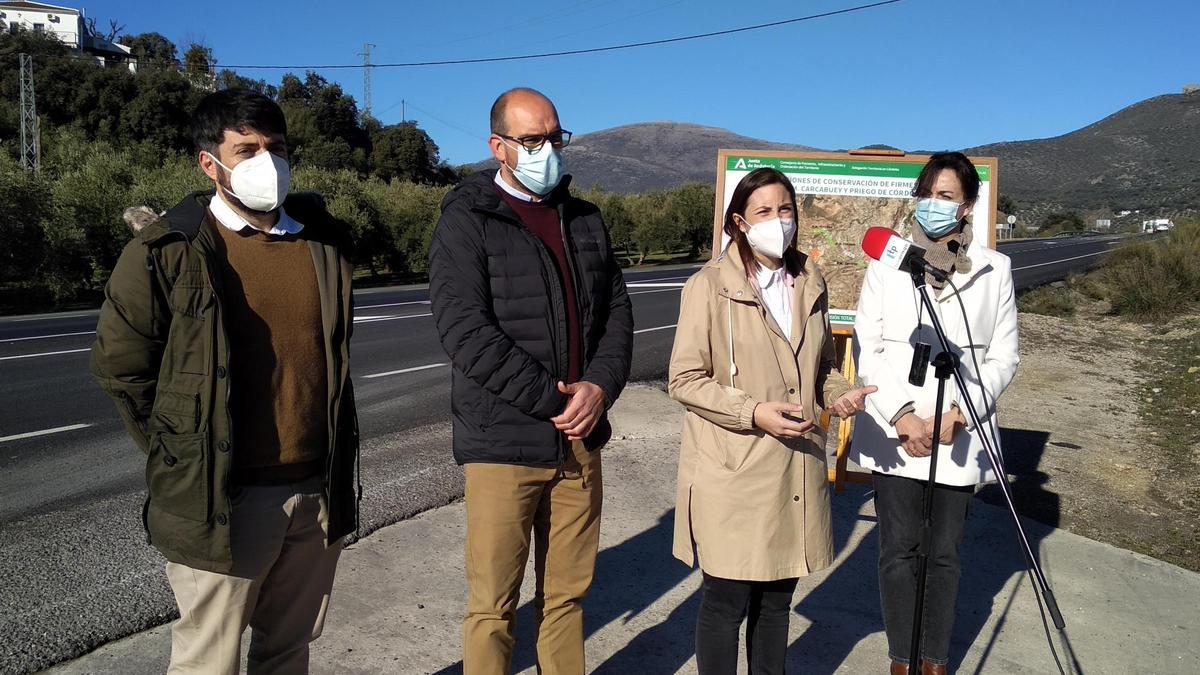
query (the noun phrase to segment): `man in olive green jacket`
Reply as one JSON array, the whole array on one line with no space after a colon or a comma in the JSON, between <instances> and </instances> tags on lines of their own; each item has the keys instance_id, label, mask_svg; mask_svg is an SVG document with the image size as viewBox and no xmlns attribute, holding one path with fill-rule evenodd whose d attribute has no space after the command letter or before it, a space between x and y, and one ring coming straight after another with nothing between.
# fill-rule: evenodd
<instances>
[{"instance_id":1,"label":"man in olive green jacket","mask_svg":"<svg viewBox=\"0 0 1200 675\"><path fill-rule=\"evenodd\" d=\"M191 121L199 166L214 182L214 192L193 194L143 228L125 248L108 283L91 358L91 374L114 400L137 446L146 454L147 499L142 514L149 541L167 557L167 573L182 617L172 628L171 672L237 673L241 632L253 627L248 664L251 672L304 672L308 666L308 643L320 634L343 536L355 531L361 486L356 485L358 430L348 364L352 319L350 243L347 227L330 216L317 194L287 194L290 179L283 114L273 101L253 92L228 89L202 100Z\"/></svg>"}]
</instances>

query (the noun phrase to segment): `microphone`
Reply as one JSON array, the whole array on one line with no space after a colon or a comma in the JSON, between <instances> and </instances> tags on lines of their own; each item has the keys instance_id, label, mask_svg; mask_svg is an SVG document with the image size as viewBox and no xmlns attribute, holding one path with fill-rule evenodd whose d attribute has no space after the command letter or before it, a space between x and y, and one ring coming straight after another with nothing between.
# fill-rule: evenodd
<instances>
[{"instance_id":1,"label":"microphone","mask_svg":"<svg viewBox=\"0 0 1200 675\"><path fill-rule=\"evenodd\" d=\"M926 250L912 242L901 237L892 229L884 227L871 227L866 232L861 243L862 249L867 256L897 270L911 273L915 272L928 273L940 282L946 280L949 274L945 271L930 265L924 258Z\"/></svg>"}]
</instances>

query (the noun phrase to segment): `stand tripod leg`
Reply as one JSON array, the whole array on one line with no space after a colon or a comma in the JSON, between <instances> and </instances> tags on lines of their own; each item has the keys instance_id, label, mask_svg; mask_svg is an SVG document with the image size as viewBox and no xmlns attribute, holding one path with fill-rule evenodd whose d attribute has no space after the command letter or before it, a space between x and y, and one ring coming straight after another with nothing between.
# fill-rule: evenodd
<instances>
[{"instance_id":1,"label":"stand tripod leg","mask_svg":"<svg viewBox=\"0 0 1200 675\"><path fill-rule=\"evenodd\" d=\"M932 509L939 451L940 432L946 384L957 365L957 358L949 351L944 351L932 360L938 384L929 472L923 498L923 514L918 549L918 568L910 650L909 673L917 672L920 666L920 656L923 634L923 615L928 576L929 555L932 549Z\"/></svg>"},{"instance_id":2,"label":"stand tripod leg","mask_svg":"<svg viewBox=\"0 0 1200 675\"><path fill-rule=\"evenodd\" d=\"M972 402L967 384L956 364L952 372L973 429L979 434L979 438L995 471L998 484L1018 535L1019 541L1030 569L1034 576L1039 591L1048 608L1057 629L1064 630L1065 624L1058 606L1020 520L999 452L982 425L982 418ZM952 353L951 346L928 294L923 275L914 270L912 278L923 306L928 313L944 353Z\"/></svg>"}]
</instances>

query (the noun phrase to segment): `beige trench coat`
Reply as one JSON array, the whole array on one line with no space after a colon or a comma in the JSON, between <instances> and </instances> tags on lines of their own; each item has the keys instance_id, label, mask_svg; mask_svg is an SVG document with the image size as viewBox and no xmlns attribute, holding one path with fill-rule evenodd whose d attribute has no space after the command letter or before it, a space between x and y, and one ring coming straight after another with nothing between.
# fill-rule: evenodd
<instances>
[{"instance_id":1,"label":"beige trench coat","mask_svg":"<svg viewBox=\"0 0 1200 675\"><path fill-rule=\"evenodd\" d=\"M792 341L788 342L761 300L755 284L748 279L734 243L720 261L707 264L684 287L669 374L669 394L686 407L679 462L673 552L676 558L692 566L694 547L703 571L721 578L764 581L804 576L832 564L833 552L824 432L818 428L804 437L784 442L754 427L753 410L760 401L802 403L805 419L818 421L825 405L851 388L835 367L825 283L815 264L806 259L803 273L794 280Z\"/></svg>"}]
</instances>

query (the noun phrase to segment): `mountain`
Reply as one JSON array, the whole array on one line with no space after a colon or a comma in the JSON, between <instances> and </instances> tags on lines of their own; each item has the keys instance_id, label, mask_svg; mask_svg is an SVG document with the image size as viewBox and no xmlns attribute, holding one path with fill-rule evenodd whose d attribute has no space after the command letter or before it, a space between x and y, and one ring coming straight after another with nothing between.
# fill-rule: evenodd
<instances>
[{"instance_id":1,"label":"mountain","mask_svg":"<svg viewBox=\"0 0 1200 675\"><path fill-rule=\"evenodd\" d=\"M747 137L722 129L678 122L653 122L623 126L575 136L564 152L564 162L577 187L586 188L596 185L613 192L640 192L674 187L686 182L698 181L711 184L715 182L717 149L724 148L794 151L812 151L812 147L771 142ZM497 162L490 160L475 165L476 168L495 168Z\"/></svg>"},{"instance_id":2,"label":"mountain","mask_svg":"<svg viewBox=\"0 0 1200 675\"><path fill-rule=\"evenodd\" d=\"M1200 91L1155 97L1130 106L1082 129L1054 138L989 144L967 149L968 154L998 157L1000 192L1025 205L1050 203L1072 208L1097 209L1200 209Z\"/></svg>"},{"instance_id":3,"label":"mountain","mask_svg":"<svg viewBox=\"0 0 1200 675\"><path fill-rule=\"evenodd\" d=\"M1093 124L1058 137L987 144L966 149L967 154L999 157L1000 191L1026 209L1067 208L1094 210L1200 210L1200 91L1159 96L1134 104ZM688 181L714 182L717 148L813 151L807 146L766 141L742 136L723 129L675 122L658 122L629 125L577 136L566 150L565 160L579 187L597 185L614 192L639 192L672 187ZM495 162L483 162L475 167L495 167Z\"/></svg>"}]
</instances>

